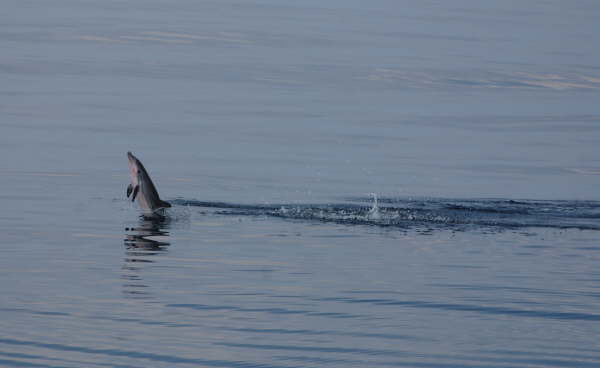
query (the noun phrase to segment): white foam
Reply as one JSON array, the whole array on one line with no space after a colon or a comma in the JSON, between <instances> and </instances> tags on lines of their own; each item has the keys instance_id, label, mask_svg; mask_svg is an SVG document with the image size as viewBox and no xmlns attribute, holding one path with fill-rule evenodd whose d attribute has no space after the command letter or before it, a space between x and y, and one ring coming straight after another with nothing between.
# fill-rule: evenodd
<instances>
[{"instance_id":1,"label":"white foam","mask_svg":"<svg viewBox=\"0 0 600 368\"><path fill-rule=\"evenodd\" d=\"M378 199L376 193L370 193L373 197L373 205L372 207L367 214L367 219L370 220L380 220L381 218L381 214L378 205Z\"/></svg>"}]
</instances>

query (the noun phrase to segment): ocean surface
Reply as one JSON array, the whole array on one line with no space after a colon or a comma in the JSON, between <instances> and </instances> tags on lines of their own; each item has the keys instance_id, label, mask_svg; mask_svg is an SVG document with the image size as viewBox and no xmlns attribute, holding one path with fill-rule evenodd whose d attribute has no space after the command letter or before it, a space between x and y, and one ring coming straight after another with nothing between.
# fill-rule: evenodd
<instances>
[{"instance_id":1,"label":"ocean surface","mask_svg":"<svg viewBox=\"0 0 600 368\"><path fill-rule=\"evenodd\" d=\"M600 4L596 1L322 1L10 0L2 2L0 18L0 367L231 367L235 368L350 367L582 367L600 367L600 66ZM129 181L126 152L131 150L144 164L163 198L173 204L163 219L146 220L124 194Z\"/></svg>"}]
</instances>

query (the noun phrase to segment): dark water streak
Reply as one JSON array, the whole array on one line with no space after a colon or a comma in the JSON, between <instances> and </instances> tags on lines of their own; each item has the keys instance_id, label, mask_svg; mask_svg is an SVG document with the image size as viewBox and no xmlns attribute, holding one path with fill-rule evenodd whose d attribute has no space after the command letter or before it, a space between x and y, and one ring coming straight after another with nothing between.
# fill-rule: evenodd
<instances>
[{"instance_id":1,"label":"dark water streak","mask_svg":"<svg viewBox=\"0 0 600 368\"><path fill-rule=\"evenodd\" d=\"M600 230L600 202L592 201L522 201L493 199L483 200L426 199L418 200L395 198L381 198L369 204L369 198L349 198L347 203L325 204L263 204L257 205L177 199L170 201L176 205L215 209L218 215L249 216L269 216L290 219L297 219L338 223L352 225L369 225L402 229L430 227L438 229L466 230L473 229L510 230L525 228L574 229L585 230ZM387 205L377 205L382 202Z\"/></svg>"}]
</instances>

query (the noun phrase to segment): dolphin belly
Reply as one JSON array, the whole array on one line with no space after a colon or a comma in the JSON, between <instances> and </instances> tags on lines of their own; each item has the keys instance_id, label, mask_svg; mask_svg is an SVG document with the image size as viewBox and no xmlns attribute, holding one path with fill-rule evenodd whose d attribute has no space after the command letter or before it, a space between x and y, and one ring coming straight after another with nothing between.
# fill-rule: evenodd
<instances>
[{"instance_id":1,"label":"dolphin belly","mask_svg":"<svg viewBox=\"0 0 600 368\"><path fill-rule=\"evenodd\" d=\"M167 202L161 200L155 186L141 161L130 152L127 153L131 182L128 186L126 191L127 197L132 196L132 201L136 200L144 215L151 216L158 213L156 212L172 206Z\"/></svg>"}]
</instances>

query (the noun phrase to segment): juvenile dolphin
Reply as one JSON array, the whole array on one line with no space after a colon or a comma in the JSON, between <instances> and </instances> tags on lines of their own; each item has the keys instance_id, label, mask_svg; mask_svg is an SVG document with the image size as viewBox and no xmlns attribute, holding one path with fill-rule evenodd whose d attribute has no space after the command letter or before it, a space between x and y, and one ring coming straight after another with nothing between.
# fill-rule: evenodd
<instances>
[{"instance_id":1,"label":"juvenile dolphin","mask_svg":"<svg viewBox=\"0 0 600 368\"><path fill-rule=\"evenodd\" d=\"M139 206L140 206L143 212L144 216L152 216L160 213L160 210L171 207L170 203L161 200L157 191L150 177L141 162L130 152L127 152L131 181L127 188L127 198L131 195L132 203L137 197Z\"/></svg>"}]
</instances>

